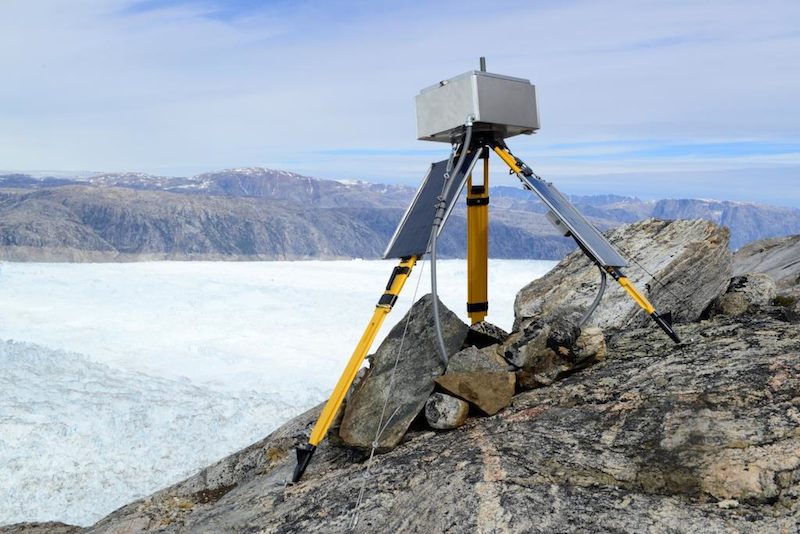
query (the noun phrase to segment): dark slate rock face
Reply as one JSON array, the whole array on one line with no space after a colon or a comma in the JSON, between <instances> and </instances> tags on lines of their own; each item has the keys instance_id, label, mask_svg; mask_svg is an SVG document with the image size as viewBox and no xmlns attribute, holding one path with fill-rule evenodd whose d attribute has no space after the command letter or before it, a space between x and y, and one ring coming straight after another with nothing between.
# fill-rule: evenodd
<instances>
[{"instance_id":1,"label":"dark slate rock face","mask_svg":"<svg viewBox=\"0 0 800 534\"><path fill-rule=\"evenodd\" d=\"M339 434L346 444L361 448L370 448L376 436L376 432L385 400L389 396L383 423L389 422L378 441L380 450L391 449L399 443L413 421L423 409L428 398L433 391L435 378L441 375L445 370L437 351L436 335L433 325L433 301L429 294L416 302L408 313L393 329L372 358L372 366L359 388L350 399L346 407ZM468 328L457 316L440 303L439 310L443 334L449 354L457 352L465 340ZM391 377L408 317L408 328L393 383Z\"/></svg>"}]
</instances>

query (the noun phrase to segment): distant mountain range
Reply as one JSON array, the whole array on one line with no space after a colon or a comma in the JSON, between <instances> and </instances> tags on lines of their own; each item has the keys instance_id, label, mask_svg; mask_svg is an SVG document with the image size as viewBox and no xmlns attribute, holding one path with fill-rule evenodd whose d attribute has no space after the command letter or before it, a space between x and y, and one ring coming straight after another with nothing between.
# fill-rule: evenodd
<instances>
[{"instance_id":1,"label":"distant mountain range","mask_svg":"<svg viewBox=\"0 0 800 534\"><path fill-rule=\"evenodd\" d=\"M111 173L78 178L34 177L23 174L0 175L0 259L15 261L131 261L151 259L285 259L379 257L414 193L414 188L370 183L321 180L284 171L247 167L183 178L160 177L137 173ZM571 197L578 207L602 230L644 218L704 218L730 227L734 249L756 239L800 233L800 210L755 204L693 199L649 201L613 195ZM491 190L490 256L497 258L559 259L574 248L571 241L557 234L545 217L546 208L530 193L513 187L496 187ZM465 209L462 204L452 215L440 243L444 256L464 256L466 237Z\"/></svg>"}]
</instances>

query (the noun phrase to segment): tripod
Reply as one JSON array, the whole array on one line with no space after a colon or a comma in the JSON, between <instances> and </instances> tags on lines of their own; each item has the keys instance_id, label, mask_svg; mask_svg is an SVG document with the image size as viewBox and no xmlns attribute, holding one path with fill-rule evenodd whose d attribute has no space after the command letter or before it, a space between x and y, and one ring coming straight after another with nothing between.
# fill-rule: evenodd
<instances>
[{"instance_id":1,"label":"tripod","mask_svg":"<svg viewBox=\"0 0 800 534\"><path fill-rule=\"evenodd\" d=\"M573 238L582 252L598 267L601 277L601 291L583 317L583 323L599 304L605 284L606 275L610 275L676 344L681 342L672 327L671 313L659 314L645 296L630 282L621 269L627 266L627 262L606 237L585 218L570 201L551 184L542 179L510 151L502 138L489 131L474 135L463 135L453 146L453 152L448 160L433 163L387 247L384 258L399 258L400 262L393 270L385 290L379 299L368 324L311 433L308 443L297 448L297 465L293 474L293 483L301 479L318 445L325 437L383 322L392 309L416 262L425 255L449 216L463 188L467 186L467 269L468 277L467 312L473 324L484 320L488 312L488 282L489 156L493 151L519 180L524 188L536 194L549 210L548 218L563 234ZM480 184L473 180L473 168L482 160L483 179ZM457 157L462 164L453 169L453 161Z\"/></svg>"}]
</instances>

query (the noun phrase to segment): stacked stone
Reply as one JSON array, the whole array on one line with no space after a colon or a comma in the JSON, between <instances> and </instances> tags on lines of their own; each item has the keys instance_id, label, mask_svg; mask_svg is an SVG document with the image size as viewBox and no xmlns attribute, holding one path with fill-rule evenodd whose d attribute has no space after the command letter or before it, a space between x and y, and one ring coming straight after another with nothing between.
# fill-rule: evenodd
<instances>
[{"instance_id":1,"label":"stacked stone","mask_svg":"<svg viewBox=\"0 0 800 534\"><path fill-rule=\"evenodd\" d=\"M395 447L422 413L429 427L442 431L464 425L470 415L491 417L510 405L515 392L546 386L568 374L606 360L606 334L641 326L653 326L646 315L624 291L612 284L589 321L581 325L582 313L596 296L599 280L597 269L578 251L564 259L552 272L523 288L516 298L514 331L510 334L485 321L468 327L453 312L440 305L446 347L450 356L446 369L438 357L430 295L422 298L399 322L373 356L369 370L348 398L338 434L347 445L370 449L378 434L378 450L385 452ZM662 311L672 311L678 322L696 321L708 308L722 314L768 304L775 298L775 286L766 275L749 274L731 279L731 262L727 230L705 221L661 221L650 219L611 232L610 239L628 252L634 264L626 273ZM408 322L405 340L402 334Z\"/></svg>"},{"instance_id":2,"label":"stacked stone","mask_svg":"<svg viewBox=\"0 0 800 534\"><path fill-rule=\"evenodd\" d=\"M425 295L401 320L370 359L371 367L360 372L359 379L348 394L337 433L344 443L362 449L370 449L378 435L377 450L385 452L397 446L421 413L430 429L451 430L464 425L470 416L492 416L509 406L517 390L549 384L563 373L602 360L605 354L605 340L601 328L591 327L581 330L566 317L557 316L534 333L529 329L525 335L511 335L490 323L482 322L468 327L441 303L440 310L446 345L451 354L446 369L438 357L432 318L431 295Z\"/></svg>"}]
</instances>

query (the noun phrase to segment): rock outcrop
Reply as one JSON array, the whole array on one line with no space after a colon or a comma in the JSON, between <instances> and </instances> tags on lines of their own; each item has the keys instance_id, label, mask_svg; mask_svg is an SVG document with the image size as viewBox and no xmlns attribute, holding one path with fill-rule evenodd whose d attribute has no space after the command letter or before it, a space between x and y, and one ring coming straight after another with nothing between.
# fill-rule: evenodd
<instances>
[{"instance_id":1,"label":"rock outcrop","mask_svg":"<svg viewBox=\"0 0 800 534\"><path fill-rule=\"evenodd\" d=\"M734 258L733 273L737 275L751 272L755 272L767 274L775 281L779 288L788 288L800 285L800 234L792 236L762 240L753 242L736 251Z\"/></svg>"},{"instance_id":2,"label":"rock outcrop","mask_svg":"<svg viewBox=\"0 0 800 534\"><path fill-rule=\"evenodd\" d=\"M362 503L354 509L366 467L346 449L323 443L301 484L284 487L294 465L292 446L303 441L319 410L298 417L262 441L226 459L186 481L118 510L85 532L114 533L141 531L178 532L348 532L357 514L356 532L578 532L595 531L648 532L795 532L800 517L800 326L764 315L727 317L677 327L686 344L673 345L652 328L627 330L610 340L606 360L553 385L518 394L510 407L491 417L470 419L464 426L451 432L413 431L405 444L373 460Z\"/></svg>"},{"instance_id":3,"label":"rock outcrop","mask_svg":"<svg viewBox=\"0 0 800 534\"><path fill-rule=\"evenodd\" d=\"M615 229L609 235L610 241L616 245L632 263L624 272L635 285L641 289L660 311L673 311L673 319L678 322L696 321L712 300L725 289L731 277L731 254L728 248L728 230L706 221L664 221L649 219ZM563 260L556 269L522 289L515 302L515 331L523 330L533 321L542 319L567 307L581 309L587 308L594 299L599 287L599 272L582 253L576 251ZM587 324L604 328L622 328L644 324L648 318L623 290L610 281L602 302Z\"/></svg>"}]
</instances>

